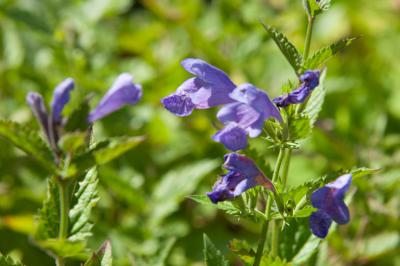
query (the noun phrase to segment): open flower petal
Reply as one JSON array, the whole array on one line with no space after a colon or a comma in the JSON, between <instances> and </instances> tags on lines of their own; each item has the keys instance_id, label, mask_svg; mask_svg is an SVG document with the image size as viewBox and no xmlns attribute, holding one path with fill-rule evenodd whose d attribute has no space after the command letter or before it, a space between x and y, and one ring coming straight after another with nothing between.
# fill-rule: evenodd
<instances>
[{"instance_id":1,"label":"open flower petal","mask_svg":"<svg viewBox=\"0 0 400 266\"><path fill-rule=\"evenodd\" d=\"M327 214L322 211L319 211L312 213L310 217L309 222L312 233L316 236L321 238L325 238L327 235L330 227L332 223L332 219Z\"/></svg>"},{"instance_id":2,"label":"open flower petal","mask_svg":"<svg viewBox=\"0 0 400 266\"><path fill-rule=\"evenodd\" d=\"M235 151L247 148L248 143L246 135L246 131L235 123L230 123L223 129L217 132L212 138L216 141L221 143L228 149L234 151Z\"/></svg>"}]
</instances>

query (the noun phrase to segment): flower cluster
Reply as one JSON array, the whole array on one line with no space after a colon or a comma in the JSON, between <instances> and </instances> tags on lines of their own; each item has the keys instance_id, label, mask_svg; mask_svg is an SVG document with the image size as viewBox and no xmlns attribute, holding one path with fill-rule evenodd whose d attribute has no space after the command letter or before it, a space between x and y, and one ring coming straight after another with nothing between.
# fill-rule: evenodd
<instances>
[{"instance_id":1,"label":"flower cluster","mask_svg":"<svg viewBox=\"0 0 400 266\"><path fill-rule=\"evenodd\" d=\"M212 192L207 193L207 195L213 203L215 203L236 197L247 190L258 185L263 186L272 191L276 191L272 183L263 173L249 157L235 153L231 153L224 156L225 161L223 167L229 171L224 175L214 184Z\"/></svg>"},{"instance_id":2,"label":"flower cluster","mask_svg":"<svg viewBox=\"0 0 400 266\"><path fill-rule=\"evenodd\" d=\"M237 86L230 80L226 73L202 60L189 58L182 61L183 68L190 73L196 76L187 80L179 86L176 92L162 99L161 101L165 108L177 116L187 116L191 114L194 109L205 109L220 105L225 105L218 113L217 118L226 126L214 135L213 139L221 143L228 149L235 151L243 149L247 147L247 135L252 138L258 136L262 131L264 121L272 117L281 122L282 119L279 111L269 98L267 94L263 91L250 84L244 84Z\"/></svg>"},{"instance_id":3,"label":"flower cluster","mask_svg":"<svg viewBox=\"0 0 400 266\"><path fill-rule=\"evenodd\" d=\"M53 94L53 98L51 102L51 112L48 114L43 98L39 93L33 92L29 92L26 98L27 102L42 128L45 135L51 145L54 148L59 138L60 130L65 123L65 119L63 119L62 114L64 107L70 100L70 93L74 86L74 82L72 78L67 78L56 87ZM139 101L142 95L142 90L140 85L134 84L132 76L124 72L123 74L119 75L112 86L101 100L97 107L90 113L87 119L90 124L119 109L128 104L132 105Z\"/></svg>"},{"instance_id":4,"label":"flower cluster","mask_svg":"<svg viewBox=\"0 0 400 266\"><path fill-rule=\"evenodd\" d=\"M348 207L344 204L344 198L345 192L349 189L352 179L352 174L346 174L341 176L334 181L325 185L324 187L318 189L312 193L311 202L314 207L318 209L317 211L311 214L309 222L313 234L321 238L325 238L327 234L332 221L334 221L339 224L345 224L349 222L350 218Z\"/></svg>"}]
</instances>

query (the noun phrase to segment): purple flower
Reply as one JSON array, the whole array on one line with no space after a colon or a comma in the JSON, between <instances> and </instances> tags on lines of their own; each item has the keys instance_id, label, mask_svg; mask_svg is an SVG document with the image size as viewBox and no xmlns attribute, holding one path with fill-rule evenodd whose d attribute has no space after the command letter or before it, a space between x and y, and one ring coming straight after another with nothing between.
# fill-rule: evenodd
<instances>
[{"instance_id":1,"label":"purple flower","mask_svg":"<svg viewBox=\"0 0 400 266\"><path fill-rule=\"evenodd\" d=\"M224 156L225 162L223 167L228 170L228 173L224 175L214 184L212 192L207 193L207 195L213 203L234 198L249 189L258 185L261 185L270 190L274 191L275 189L270 180L264 176L264 175L250 158L236 153L231 153Z\"/></svg>"},{"instance_id":2,"label":"purple flower","mask_svg":"<svg viewBox=\"0 0 400 266\"><path fill-rule=\"evenodd\" d=\"M65 105L69 102L70 98L70 92L74 87L74 82L72 78L68 78L64 80L59 84L58 84L53 93L53 98L51 104L52 114L52 118L55 124L61 124L62 116L61 118L61 113Z\"/></svg>"},{"instance_id":3,"label":"purple flower","mask_svg":"<svg viewBox=\"0 0 400 266\"><path fill-rule=\"evenodd\" d=\"M345 224L349 222L350 218L348 207L344 204L344 198L345 192L349 189L352 179L352 174L346 174L341 176L334 181L325 185L325 186L314 191L311 196L311 202L314 207L318 209L318 210L310 215L310 228L314 235L321 238L325 238L328 233L329 228L332 222L332 220L339 224Z\"/></svg>"},{"instance_id":4,"label":"purple flower","mask_svg":"<svg viewBox=\"0 0 400 266\"><path fill-rule=\"evenodd\" d=\"M222 143L228 149L235 151L246 148L247 144L247 135L252 138L256 137L261 134L264 125L264 121L272 117L280 121L282 120L280 113L276 106L271 101L266 93L250 84L242 84L233 90L229 95L236 102L228 104L221 108L216 117L227 126L213 136L214 140Z\"/></svg>"},{"instance_id":5,"label":"purple flower","mask_svg":"<svg viewBox=\"0 0 400 266\"><path fill-rule=\"evenodd\" d=\"M49 137L48 114L44 103L43 97L38 93L34 92L30 92L27 94L26 101L27 103L30 107L33 113L43 130L47 138L48 137Z\"/></svg>"},{"instance_id":6,"label":"purple flower","mask_svg":"<svg viewBox=\"0 0 400 266\"><path fill-rule=\"evenodd\" d=\"M139 101L142 96L142 90L141 85L135 84L134 85L132 75L125 73L119 75L111 87L101 100L97 107L90 113L87 120L91 123L104 117L128 104L133 105Z\"/></svg>"},{"instance_id":7,"label":"purple flower","mask_svg":"<svg viewBox=\"0 0 400 266\"><path fill-rule=\"evenodd\" d=\"M306 100L311 93L319 84L319 79L320 73L318 70L314 71L308 70L304 74L300 76L300 80L302 83L300 87L285 95L279 96L272 101L279 107L285 107L291 104L295 104L302 103Z\"/></svg>"},{"instance_id":8,"label":"purple flower","mask_svg":"<svg viewBox=\"0 0 400 266\"><path fill-rule=\"evenodd\" d=\"M200 59L195 59L189 58L182 61L181 64L186 71L196 76L187 80L179 86L175 93L163 98L161 101L165 108L172 113L178 116L187 116L191 114L194 109L205 109L219 105L234 102L229 96L229 94L236 86L223 71L215 67Z\"/></svg>"}]
</instances>

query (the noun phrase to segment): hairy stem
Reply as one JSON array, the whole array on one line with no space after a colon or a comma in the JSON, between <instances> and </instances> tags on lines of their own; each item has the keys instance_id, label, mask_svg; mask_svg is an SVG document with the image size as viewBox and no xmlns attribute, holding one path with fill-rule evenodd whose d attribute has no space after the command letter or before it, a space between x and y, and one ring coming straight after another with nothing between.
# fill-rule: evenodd
<instances>
[{"instance_id":1,"label":"hairy stem","mask_svg":"<svg viewBox=\"0 0 400 266\"><path fill-rule=\"evenodd\" d=\"M308 18L308 24L307 29L305 42L304 49L303 57L304 61L308 59L310 47L312 35L314 21L314 17L310 16Z\"/></svg>"},{"instance_id":2,"label":"hairy stem","mask_svg":"<svg viewBox=\"0 0 400 266\"><path fill-rule=\"evenodd\" d=\"M263 222L261 233L261 237L258 245L256 255L254 261L253 266L259 266L263 253L265 243L268 231L269 218L270 218L272 203L273 200L271 195L269 195L267 201L266 207L265 210L265 214L267 219ZM284 150L283 148L280 148L277 160L275 166L272 178L272 183L276 182L278 178L281 165L283 160Z\"/></svg>"},{"instance_id":3,"label":"hairy stem","mask_svg":"<svg viewBox=\"0 0 400 266\"><path fill-rule=\"evenodd\" d=\"M67 181L60 179L62 178L58 178L57 182L58 182L59 195L60 205L60 217L59 238L60 240L64 240L68 237L69 217L68 218L69 210L69 188L68 190L69 185ZM59 266L63 266L64 264L64 260L62 257L58 256L56 259L56 264Z\"/></svg>"}]
</instances>

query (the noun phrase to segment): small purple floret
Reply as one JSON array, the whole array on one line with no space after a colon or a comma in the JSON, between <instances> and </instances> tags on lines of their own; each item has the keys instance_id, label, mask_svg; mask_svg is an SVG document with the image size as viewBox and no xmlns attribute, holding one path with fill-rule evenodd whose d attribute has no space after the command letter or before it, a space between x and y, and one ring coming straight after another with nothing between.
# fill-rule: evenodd
<instances>
[{"instance_id":1,"label":"small purple floret","mask_svg":"<svg viewBox=\"0 0 400 266\"><path fill-rule=\"evenodd\" d=\"M230 97L237 102L228 104L221 108L216 117L227 126L216 134L213 139L222 143L228 149L235 151L246 148L247 146L247 139L245 142L244 140L248 134L251 138L258 137L261 133L264 125L264 121L272 117L280 121L282 120L280 113L276 106L272 103L267 94L263 91L250 84L242 84L233 90ZM237 145L239 139L241 146ZM240 134L238 128L242 129ZM236 130L232 131L233 126ZM223 135L224 139L219 136Z\"/></svg>"},{"instance_id":2,"label":"small purple floret","mask_svg":"<svg viewBox=\"0 0 400 266\"><path fill-rule=\"evenodd\" d=\"M119 110L126 105L134 105L139 101L142 96L142 90L141 85L135 84L133 83L133 79L131 75L127 73L122 73L124 74L119 75L111 87L101 100L97 107L90 113L87 120L91 123L104 117L115 111Z\"/></svg>"},{"instance_id":3,"label":"small purple floret","mask_svg":"<svg viewBox=\"0 0 400 266\"><path fill-rule=\"evenodd\" d=\"M311 202L314 207L319 209L310 216L310 227L313 234L321 238L326 237L332 220L339 224L345 224L349 222L350 216L348 208L344 202L344 198L345 192L349 189L352 179L352 174L346 174L341 176L334 181L325 185L325 186L314 191L311 196Z\"/></svg>"},{"instance_id":4,"label":"small purple floret","mask_svg":"<svg viewBox=\"0 0 400 266\"><path fill-rule=\"evenodd\" d=\"M307 70L304 74L300 76L300 81L303 83L298 88L289 93L285 95L279 96L272 101L279 107L285 107L291 104L296 104L303 103L309 96L314 89L319 85L319 81L320 71L316 70L316 71Z\"/></svg>"},{"instance_id":5,"label":"small purple floret","mask_svg":"<svg viewBox=\"0 0 400 266\"><path fill-rule=\"evenodd\" d=\"M274 191L275 189L271 181L267 178L263 174L251 159L243 155L231 153L224 156L225 159L224 168L228 170L228 173L224 175L214 184L212 192L207 193L207 195L213 203L217 203L223 201L234 198L247 190L256 186L261 185L270 190Z\"/></svg>"},{"instance_id":6,"label":"small purple floret","mask_svg":"<svg viewBox=\"0 0 400 266\"><path fill-rule=\"evenodd\" d=\"M59 125L61 122L62 118L61 114L64 107L69 101L70 99L70 92L74 87L74 81L72 78L68 78L64 80L59 84L58 84L54 91L53 96L53 98L51 103L52 115L51 113L52 117L54 123Z\"/></svg>"},{"instance_id":7,"label":"small purple floret","mask_svg":"<svg viewBox=\"0 0 400 266\"><path fill-rule=\"evenodd\" d=\"M189 58L182 61L181 63L184 69L190 73L196 76L187 80L179 86L176 92L162 99L161 102L168 111L178 116L189 116L194 109L205 109L216 106L233 102L233 101L229 96L229 94L236 86L223 71L215 67L200 59L195 59Z\"/></svg>"},{"instance_id":8,"label":"small purple floret","mask_svg":"<svg viewBox=\"0 0 400 266\"><path fill-rule=\"evenodd\" d=\"M29 92L26 97L26 101L28 105L29 105L32 111L47 137L49 136L49 135L48 114L45 106L43 98L39 93L33 92Z\"/></svg>"}]
</instances>

